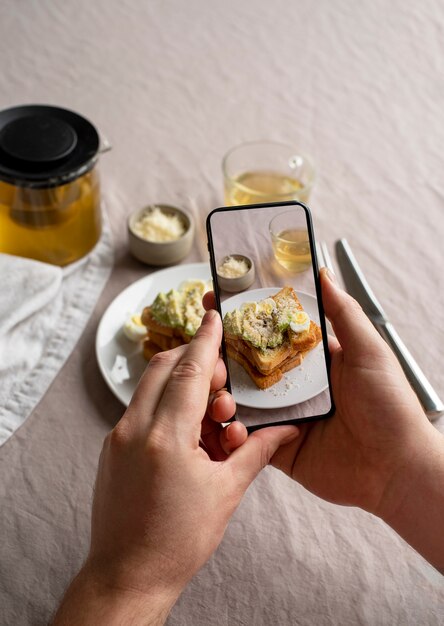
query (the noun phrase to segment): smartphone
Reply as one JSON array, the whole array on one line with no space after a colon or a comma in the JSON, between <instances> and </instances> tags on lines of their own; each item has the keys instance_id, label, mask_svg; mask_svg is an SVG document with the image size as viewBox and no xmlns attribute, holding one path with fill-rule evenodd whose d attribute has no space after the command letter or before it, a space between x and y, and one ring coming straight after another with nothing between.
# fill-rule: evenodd
<instances>
[{"instance_id":1,"label":"smartphone","mask_svg":"<svg viewBox=\"0 0 444 626\"><path fill-rule=\"evenodd\" d=\"M227 369L227 388L233 395L236 402L236 414L231 418L243 422L249 431L272 425L302 422L326 418L332 415L334 408L329 375L330 365L325 317L323 310L313 229L310 211L302 202L288 202L216 208L208 215L206 224L211 267L216 304L223 321L222 353Z\"/></svg>"}]
</instances>

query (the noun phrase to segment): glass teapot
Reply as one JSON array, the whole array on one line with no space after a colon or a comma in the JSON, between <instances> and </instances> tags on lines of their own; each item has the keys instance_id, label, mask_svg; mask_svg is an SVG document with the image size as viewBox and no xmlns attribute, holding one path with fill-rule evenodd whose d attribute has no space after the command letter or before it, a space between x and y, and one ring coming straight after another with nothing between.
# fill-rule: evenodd
<instances>
[{"instance_id":1,"label":"glass teapot","mask_svg":"<svg viewBox=\"0 0 444 626\"><path fill-rule=\"evenodd\" d=\"M100 139L96 128L87 120L75 112L47 105L28 105L10 108L0 112L0 252L36 259L48 263L64 266L86 255L96 245L101 233L100 187L97 166L99 154L107 150L108 146L100 147Z\"/></svg>"}]
</instances>

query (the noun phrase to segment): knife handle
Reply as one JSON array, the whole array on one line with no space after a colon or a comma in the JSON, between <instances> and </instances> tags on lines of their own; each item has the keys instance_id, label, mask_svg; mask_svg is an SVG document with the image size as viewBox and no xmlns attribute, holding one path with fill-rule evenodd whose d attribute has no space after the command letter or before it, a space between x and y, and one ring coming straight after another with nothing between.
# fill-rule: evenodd
<instances>
[{"instance_id":1,"label":"knife handle","mask_svg":"<svg viewBox=\"0 0 444 626\"><path fill-rule=\"evenodd\" d=\"M377 329L389 345L396 356L402 367L406 376L418 397L429 419L432 421L444 414L444 405L417 363L405 345L392 325L388 322L376 325Z\"/></svg>"}]
</instances>

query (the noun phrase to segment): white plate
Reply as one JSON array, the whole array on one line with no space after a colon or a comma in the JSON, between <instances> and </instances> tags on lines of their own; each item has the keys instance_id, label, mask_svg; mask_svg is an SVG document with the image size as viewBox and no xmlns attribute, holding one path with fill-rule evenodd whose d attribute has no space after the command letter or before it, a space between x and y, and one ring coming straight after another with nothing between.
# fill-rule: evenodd
<instances>
[{"instance_id":1,"label":"white plate","mask_svg":"<svg viewBox=\"0 0 444 626\"><path fill-rule=\"evenodd\" d=\"M230 377L233 395L237 403L246 407L264 409L282 408L301 403L314 397L323 391L328 387L328 381L324 353L324 348L322 342L305 356L301 365L287 372L279 382L266 390L258 389L241 365L231 359L229 361ZM261 300L275 294L281 288L263 288L240 293L226 300L222 304L223 315L241 306L244 302ZM319 316L316 298L303 292L296 293L304 309L313 321L319 325Z\"/></svg>"},{"instance_id":2,"label":"white plate","mask_svg":"<svg viewBox=\"0 0 444 626\"><path fill-rule=\"evenodd\" d=\"M140 378L147 364L143 356L141 343L134 343L127 339L123 333L122 327L129 316L136 313L140 314L143 308L151 304L158 293L162 291L167 292L172 288L176 288L185 280L192 279L211 280L211 274L209 265L205 263L196 263L177 266L153 273L133 283L118 295L111 303L103 315L98 327L96 338L96 354L100 370L106 382L111 390L124 405L128 406Z\"/></svg>"}]
</instances>

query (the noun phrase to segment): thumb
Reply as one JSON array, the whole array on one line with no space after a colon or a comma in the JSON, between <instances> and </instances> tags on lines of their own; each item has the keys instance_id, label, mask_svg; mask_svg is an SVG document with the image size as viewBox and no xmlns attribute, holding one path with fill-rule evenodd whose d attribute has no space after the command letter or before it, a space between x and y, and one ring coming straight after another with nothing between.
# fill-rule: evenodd
<instances>
[{"instance_id":1,"label":"thumb","mask_svg":"<svg viewBox=\"0 0 444 626\"><path fill-rule=\"evenodd\" d=\"M355 299L338 286L334 274L326 268L321 268L320 273L323 305L326 316L330 321L346 358L355 361L381 354L381 349L385 350L385 343Z\"/></svg>"},{"instance_id":2,"label":"thumb","mask_svg":"<svg viewBox=\"0 0 444 626\"><path fill-rule=\"evenodd\" d=\"M244 444L234 451L225 463L231 466L238 488L240 488L243 494L257 475L270 461L280 446L287 444L294 440L299 434L299 428L293 425L286 425L284 426L273 426L258 430L249 435Z\"/></svg>"}]
</instances>

